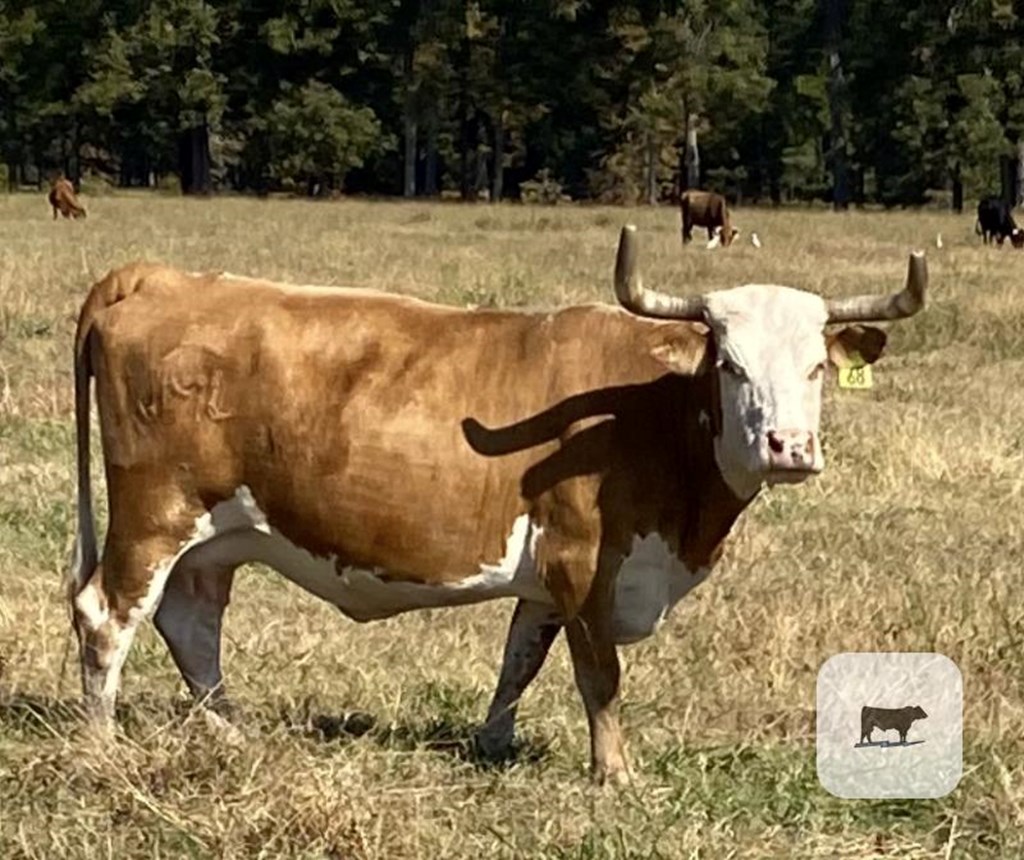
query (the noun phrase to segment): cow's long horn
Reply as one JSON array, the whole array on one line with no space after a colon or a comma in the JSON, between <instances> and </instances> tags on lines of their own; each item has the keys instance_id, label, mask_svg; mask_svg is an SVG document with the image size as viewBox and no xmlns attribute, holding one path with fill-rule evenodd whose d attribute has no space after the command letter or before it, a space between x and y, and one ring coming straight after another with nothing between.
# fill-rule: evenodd
<instances>
[{"instance_id":1,"label":"cow's long horn","mask_svg":"<svg viewBox=\"0 0 1024 860\"><path fill-rule=\"evenodd\" d=\"M637 270L638 251L635 224L622 227L615 266L614 282L616 295L621 305L634 313L645 316L684 320L701 320L703 316L703 300L699 297L677 297L657 292L643 287L641 278Z\"/></svg>"},{"instance_id":2,"label":"cow's long horn","mask_svg":"<svg viewBox=\"0 0 1024 860\"><path fill-rule=\"evenodd\" d=\"M925 306L928 278L926 259L923 251L916 251L910 254L906 286L899 292L889 296L859 296L827 300L828 323L893 320L912 316Z\"/></svg>"}]
</instances>

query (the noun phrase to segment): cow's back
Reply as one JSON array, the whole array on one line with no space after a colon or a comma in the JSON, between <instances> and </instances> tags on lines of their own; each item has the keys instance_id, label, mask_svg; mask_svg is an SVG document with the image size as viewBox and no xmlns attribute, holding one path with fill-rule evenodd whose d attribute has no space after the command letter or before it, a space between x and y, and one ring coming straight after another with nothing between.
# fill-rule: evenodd
<instances>
[{"instance_id":1,"label":"cow's back","mask_svg":"<svg viewBox=\"0 0 1024 860\"><path fill-rule=\"evenodd\" d=\"M688 190L681 195L681 205L684 217L691 219L694 225L707 227L724 226L727 219L727 205L724 197L718 193L700 190Z\"/></svg>"}]
</instances>

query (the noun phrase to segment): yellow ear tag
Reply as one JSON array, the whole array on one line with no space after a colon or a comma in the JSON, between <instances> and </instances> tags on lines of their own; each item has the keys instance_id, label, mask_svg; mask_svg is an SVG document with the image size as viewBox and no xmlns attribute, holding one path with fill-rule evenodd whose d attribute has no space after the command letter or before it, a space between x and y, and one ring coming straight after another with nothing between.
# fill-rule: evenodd
<instances>
[{"instance_id":1,"label":"yellow ear tag","mask_svg":"<svg viewBox=\"0 0 1024 860\"><path fill-rule=\"evenodd\" d=\"M838 383L840 388L849 389L869 389L873 387L872 369L870 365L864 362L860 355L852 352L849 357L849 363L838 369Z\"/></svg>"}]
</instances>

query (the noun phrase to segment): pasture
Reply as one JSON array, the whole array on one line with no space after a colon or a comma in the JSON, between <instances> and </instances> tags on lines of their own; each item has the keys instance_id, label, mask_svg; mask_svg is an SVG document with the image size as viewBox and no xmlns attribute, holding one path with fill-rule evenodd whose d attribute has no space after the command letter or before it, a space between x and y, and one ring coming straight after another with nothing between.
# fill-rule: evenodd
<instances>
[{"instance_id":1,"label":"pasture","mask_svg":"<svg viewBox=\"0 0 1024 860\"><path fill-rule=\"evenodd\" d=\"M222 199L206 201L134 196L85 199L87 220L54 223L41 195L0 197L0 857L600 858L900 857L1007 858L1024 854L1024 253L983 247L969 215L738 210L734 220L743 232L734 248L705 251L702 231L682 250L677 210ZM149 624L138 637L125 669L119 717L125 737L106 747L81 742L72 710L81 692L61 579L70 552L74 515L71 341L75 313L90 284L114 266L140 258L292 281L376 287L459 304L546 308L579 301L612 301L611 273L620 225L637 222L646 284L683 295L752 281L782 283L829 295L891 291L903 285L909 249L926 248L931 276L931 306L916 318L894 325L871 392L843 391L825 383L826 472L803 486L766 491L743 516L713 577L683 600L655 638L623 650L623 722L635 771L631 786L615 791L589 785L586 722L562 637L519 711L519 756L503 767L483 767L468 754L470 733L482 719L495 682L512 602L425 612L360 626L265 569L240 571L226 620L225 673L244 739L231 744L191 711L165 647ZM942 651L964 674L964 777L951 796L929 801L843 801L817 784L813 743L815 676L825 658L847 650Z\"/></svg>"}]
</instances>

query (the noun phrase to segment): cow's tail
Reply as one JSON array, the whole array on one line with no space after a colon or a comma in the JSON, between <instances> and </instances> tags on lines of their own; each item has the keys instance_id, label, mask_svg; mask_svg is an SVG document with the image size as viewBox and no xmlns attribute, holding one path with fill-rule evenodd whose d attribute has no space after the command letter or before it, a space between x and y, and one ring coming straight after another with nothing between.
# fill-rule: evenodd
<instances>
[{"instance_id":1,"label":"cow's tail","mask_svg":"<svg viewBox=\"0 0 1024 860\"><path fill-rule=\"evenodd\" d=\"M101 280L92 286L80 312L75 335L73 360L77 469L77 520L74 547L66 584L71 598L78 594L95 571L98 564L98 555L90 471L90 387L95 371L92 361L96 337L95 325L98 315L109 307L122 301L140 289L147 275L156 268L145 264L134 264L110 272Z\"/></svg>"},{"instance_id":2,"label":"cow's tail","mask_svg":"<svg viewBox=\"0 0 1024 860\"><path fill-rule=\"evenodd\" d=\"M73 599L82 589L97 567L98 557L90 471L90 388L93 371L91 360L92 327L96 309L95 288L90 294L80 314L75 338L73 362L77 469L76 511L77 519L73 552L66 584L69 599Z\"/></svg>"}]
</instances>

